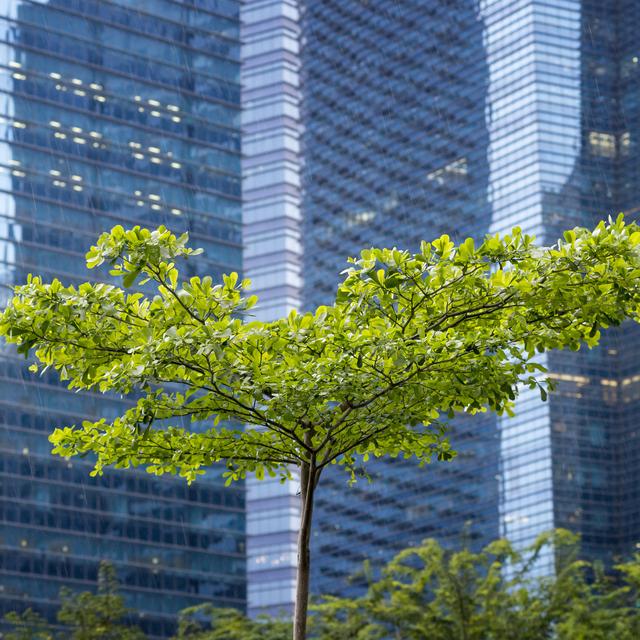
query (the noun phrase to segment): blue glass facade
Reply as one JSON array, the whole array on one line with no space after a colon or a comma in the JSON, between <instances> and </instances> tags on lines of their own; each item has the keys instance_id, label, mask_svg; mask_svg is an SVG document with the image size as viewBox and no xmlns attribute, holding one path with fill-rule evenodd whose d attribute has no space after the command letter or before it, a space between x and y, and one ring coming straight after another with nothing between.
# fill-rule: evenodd
<instances>
[{"instance_id":1,"label":"blue glass facade","mask_svg":"<svg viewBox=\"0 0 640 640\"><path fill-rule=\"evenodd\" d=\"M446 233L458 240L487 233L490 222L488 152L489 136L485 120L489 75L483 48L483 28L474 1L426 2L419 0L400 2L347 0L324 2L304 2L302 63L303 111L303 180L304 304L308 309L330 301L347 257L369 246L397 246L416 250L421 240ZM312 590L321 593L358 589L346 579L368 558L378 565L404 547L433 536L451 544L479 545L499 535L498 499L499 445L496 420L489 417L474 421L460 419L451 429L460 456L450 465L436 463L420 471L413 463L393 460L371 464L372 484L363 479L350 489L343 474L326 472L318 489Z\"/></svg>"},{"instance_id":2,"label":"blue glass facade","mask_svg":"<svg viewBox=\"0 0 640 640\"><path fill-rule=\"evenodd\" d=\"M636 325L630 325L606 335L601 348L588 353L551 355L550 363L561 379L559 393L551 399L552 446L554 453L554 515L557 522L581 532L585 553L608 562L629 552L640 539L640 495L637 490L640 441L637 429L639 372L637 344L640 333ZM580 223L591 224L605 213L624 211L633 219L637 219L639 190L637 172L638 102L638 47L632 34L634 25L640 18L640 8L636 3L610 1L606 2L582 2L580 55L581 105L581 148L571 176L557 195L548 203L550 232L556 232L559 220L553 217L551 206Z\"/></svg>"},{"instance_id":3,"label":"blue glass facade","mask_svg":"<svg viewBox=\"0 0 640 640\"><path fill-rule=\"evenodd\" d=\"M29 272L73 282L96 276L83 269L83 255L98 234L116 224L154 226L163 223L176 231L189 230L194 244L206 252L188 268L215 276L241 268L239 1L235 0L141 0L137 2L97 0L15 0L0 4L0 280L5 300L11 285L23 281ZM0 613L32 606L52 617L60 586L81 590L92 588L100 558L114 562L130 604L140 610L144 626L153 637L169 637L178 609L205 601L242 608L245 604L244 487L224 488L216 471L190 487L177 480L155 478L139 472L107 473L100 479L89 479L90 464L79 460L66 461L50 457L47 436L54 426L76 423L88 416L112 415L122 410L120 399L70 392L52 376L33 378L20 359L3 346L0 375Z\"/></svg>"},{"instance_id":4,"label":"blue glass facade","mask_svg":"<svg viewBox=\"0 0 640 640\"><path fill-rule=\"evenodd\" d=\"M638 3L615 0L505 0L322 1L302 2L302 226L304 270L303 305L309 309L330 299L345 257L371 245L412 247L445 231L457 239L521 226L544 242L554 242L563 229L588 224L624 209L633 218L638 212L637 148L639 52L633 30L640 16ZM550 527L566 527L582 533L584 554L607 561L631 550L640 537L640 503L637 479L640 451L637 426L638 383L637 327L607 333L600 348L589 352L551 354L545 361L559 389L545 405L534 392L522 391L515 419L506 420L467 420L453 425L451 437L461 456L451 464L436 464L424 470L396 461L377 464L372 485L362 481L350 490L341 478L326 478L318 493L314 591L345 592L345 579L365 556L379 562L399 548L431 535L454 545L464 539L475 545L502 534L523 545ZM540 559L539 570L552 571L552 557Z\"/></svg>"}]
</instances>

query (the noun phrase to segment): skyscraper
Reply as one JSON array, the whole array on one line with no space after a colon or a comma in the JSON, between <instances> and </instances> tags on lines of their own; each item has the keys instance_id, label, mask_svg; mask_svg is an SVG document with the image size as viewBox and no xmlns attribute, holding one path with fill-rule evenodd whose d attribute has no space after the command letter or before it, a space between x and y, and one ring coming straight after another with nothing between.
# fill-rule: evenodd
<instances>
[{"instance_id":1,"label":"skyscraper","mask_svg":"<svg viewBox=\"0 0 640 640\"><path fill-rule=\"evenodd\" d=\"M264 37L261 52L264 60L286 60L296 64L299 154L291 151L289 161L298 165L284 180L271 173L271 190L297 184L298 202L286 225L272 217L269 238L277 237L277 224L302 238L295 255L258 242L267 238L265 227L248 225L245 235L253 259L247 262L247 276L269 272L269 281L259 280L259 292L268 297L284 271L277 270L278 256L300 275L300 290L289 296L289 305L311 308L330 299L346 257L370 245L413 247L445 231L457 240L521 226L544 243L554 242L563 228L587 224L623 209L634 216L640 191L636 177L639 58L632 31L640 16L638 3L616 0L407 0L302 0L289 15L288 38ZM606 560L629 551L640 538L640 504L636 479L640 450L635 419L640 374L635 351L635 326L607 333L600 348L588 352L551 354L545 361L559 388L545 405L534 392L522 391L514 420L463 419L452 425L452 442L461 454L454 462L435 464L423 470L395 461L376 464L373 484L361 482L352 490L336 475L319 488L316 520L314 590L345 593L345 578L365 556L382 562L397 548L433 535L452 545L464 541L474 545L503 534L522 546L551 527L567 527L582 534L584 554ZM249 567L249 607L275 607L276 602L252 600L253 585L284 584L288 576L285 556L255 553L260 562ZM255 161L257 175L283 161L266 144L246 161ZM285 25L262 12L262 34ZM276 12L292 2L248 2ZM256 110L253 126L269 121ZM541 561L540 570L552 570L549 557ZM249 532L249 549L257 537Z\"/></svg>"},{"instance_id":2,"label":"skyscraper","mask_svg":"<svg viewBox=\"0 0 640 640\"><path fill-rule=\"evenodd\" d=\"M189 269L214 276L241 268L239 18L237 0L142 0L136 3L96 0L7 0L0 4L0 189L0 277L5 301L11 286L32 273L73 283L96 275L83 269L83 255L99 233L116 225L168 226L178 232L189 229L192 243L205 249L204 255L189 264ZM73 394L53 375L33 378L20 358L4 346L0 364L0 613L32 606L52 618L60 586L81 590L94 587L98 560L107 559L115 565L129 603L141 612L143 625L156 638L170 635L178 609L202 602L241 607L245 605L244 488L225 488L215 470L189 488L182 480L152 477L141 471L107 472L103 478L89 479L90 461L51 458L47 435L55 426L75 424L89 416L113 416L122 410L123 399L92 394Z\"/></svg>"}]
</instances>

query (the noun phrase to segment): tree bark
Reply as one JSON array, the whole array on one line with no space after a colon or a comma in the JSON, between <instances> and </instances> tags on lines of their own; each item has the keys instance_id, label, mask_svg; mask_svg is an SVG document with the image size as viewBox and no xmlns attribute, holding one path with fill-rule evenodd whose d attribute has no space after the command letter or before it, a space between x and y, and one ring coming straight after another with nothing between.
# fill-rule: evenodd
<instances>
[{"instance_id":1,"label":"tree bark","mask_svg":"<svg viewBox=\"0 0 640 640\"><path fill-rule=\"evenodd\" d=\"M293 640L306 640L307 623L310 577L310 541L315 487L317 479L318 470L305 462L301 467L300 485L301 517L298 541L298 554L296 596L294 612L293 633Z\"/></svg>"}]
</instances>

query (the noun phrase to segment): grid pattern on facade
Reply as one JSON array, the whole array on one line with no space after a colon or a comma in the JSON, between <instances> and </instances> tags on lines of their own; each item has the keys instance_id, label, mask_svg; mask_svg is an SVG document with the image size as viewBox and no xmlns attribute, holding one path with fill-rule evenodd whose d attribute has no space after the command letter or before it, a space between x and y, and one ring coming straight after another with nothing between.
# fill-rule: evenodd
<instances>
[{"instance_id":1,"label":"grid pattern on facade","mask_svg":"<svg viewBox=\"0 0 640 640\"><path fill-rule=\"evenodd\" d=\"M23 281L29 272L74 282L96 275L83 270L83 255L99 233L117 224L166 225L178 232L189 229L193 244L204 247L204 256L188 264L187 273L219 274L241 268L239 3L234 0L205 0L189 3L166 0L142 0L133 4L108 0L52 0L47 3L17 0L0 4L0 278L4 300L11 285ZM169 637L179 608L211 600L223 606L245 606L244 488L224 489L217 470L189 489L179 480L155 480L141 472L107 473L103 479L90 480L88 462L56 460L49 455L48 433L55 425L74 424L90 416L114 417L123 409L122 400L70 392L52 376L33 378L19 359L5 348L0 361L0 517L3 523L0 538L0 606L3 611L33 606L52 616L59 588L88 589L95 581L97 562L104 557L115 564L129 603L141 611L146 629L156 637Z\"/></svg>"},{"instance_id":2,"label":"grid pattern on facade","mask_svg":"<svg viewBox=\"0 0 640 640\"><path fill-rule=\"evenodd\" d=\"M441 2L358 0L320 2L306 1L302 19L303 159L304 306L308 309L331 300L347 257L369 246L397 246L410 249L445 232L459 240L487 232L491 214L488 202L488 132L484 123L489 75L483 53L483 30L474 1ZM344 474L327 472L318 488L315 533L312 544L316 555L312 589L317 593L349 593L359 587L347 579L369 557L377 567L401 548L433 535L449 545L468 543L475 547L498 535L498 438L495 419L459 420L452 427L452 438L460 455L453 464L435 463L421 470L408 461L380 461L371 465L372 484L363 478L351 489Z\"/></svg>"}]
</instances>

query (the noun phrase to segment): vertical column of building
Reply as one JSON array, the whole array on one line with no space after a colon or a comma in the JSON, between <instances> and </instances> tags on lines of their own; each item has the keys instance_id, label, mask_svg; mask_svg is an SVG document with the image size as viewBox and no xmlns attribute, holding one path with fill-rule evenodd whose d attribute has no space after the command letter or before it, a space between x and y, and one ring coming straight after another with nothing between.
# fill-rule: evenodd
<instances>
[{"instance_id":1,"label":"vertical column of building","mask_svg":"<svg viewBox=\"0 0 640 640\"><path fill-rule=\"evenodd\" d=\"M487 117L490 139L489 159L492 214L492 231L505 231L517 225L536 235L540 242L552 241L555 231L548 232L550 214L548 204L549 198L566 188L571 179L580 146L580 1L562 0L550 7L532 0L488 0L483 2L481 12L485 27L485 42L490 78ZM518 400L515 418L501 420L501 533L520 546L530 544L537 534L554 526L554 497L553 493L551 419L548 405L541 404L537 393L524 388Z\"/></svg>"},{"instance_id":2,"label":"vertical column of building","mask_svg":"<svg viewBox=\"0 0 640 640\"><path fill-rule=\"evenodd\" d=\"M296 0L247 0L242 8L243 120L244 274L253 281L253 291L261 299L255 313L262 320L274 319L300 307L301 278L300 201L300 163L299 11ZM248 480L247 487L248 608L250 615L265 612L276 614L289 613L295 590L295 565L299 516L297 493L298 483L294 481L282 484L275 480Z\"/></svg>"}]
</instances>

